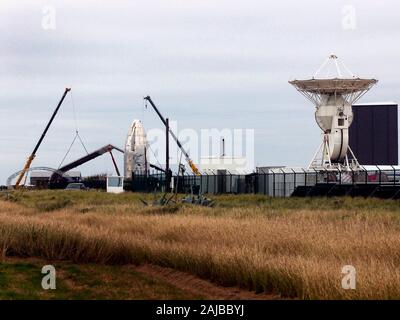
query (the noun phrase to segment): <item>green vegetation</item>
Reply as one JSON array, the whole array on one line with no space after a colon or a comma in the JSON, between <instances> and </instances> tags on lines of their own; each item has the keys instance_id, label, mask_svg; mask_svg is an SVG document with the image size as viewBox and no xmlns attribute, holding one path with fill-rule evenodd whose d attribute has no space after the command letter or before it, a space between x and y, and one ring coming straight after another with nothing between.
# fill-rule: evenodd
<instances>
[{"instance_id":1,"label":"green vegetation","mask_svg":"<svg viewBox=\"0 0 400 320\"><path fill-rule=\"evenodd\" d=\"M157 280L137 271L130 266L110 266L85 264L78 265L66 262L51 262L35 259L26 262L22 259L8 259L0 264L0 299L111 299L201 299L201 296L194 296L160 280ZM56 290L44 290L41 286L42 277L45 276L41 272L42 267L47 264L51 264L55 266L57 274Z\"/></svg>"},{"instance_id":2,"label":"green vegetation","mask_svg":"<svg viewBox=\"0 0 400 320\"><path fill-rule=\"evenodd\" d=\"M389 200L340 198L332 199L274 199L258 195L220 196L213 197L218 204L212 208L188 205L154 206L144 206L140 198L151 202L153 195L131 194L113 195L100 192L31 191L2 194L4 201L0 201L0 245L4 256L33 257L54 261L67 260L77 264L95 264L95 268L116 268L149 263L190 273L224 286L239 286L253 291L271 293L284 297L308 299L400 299L400 207L398 202ZM351 264L357 268L357 290L345 290L341 288L342 266ZM55 202L51 206L40 208L45 202ZM98 292L96 297L104 297Z\"/></svg>"},{"instance_id":3,"label":"green vegetation","mask_svg":"<svg viewBox=\"0 0 400 320\"><path fill-rule=\"evenodd\" d=\"M217 208L237 208L260 207L266 210L276 210L280 211L293 210L344 210L371 211L375 210L393 212L400 212L400 206L398 200L384 200L373 198L368 199L360 198L341 197L335 198L274 198L263 195L245 194L241 195L220 195L216 196L210 195L208 196L215 199ZM13 202L18 203L30 208L34 208L40 211L50 211L57 210L78 205L82 207L122 205L141 204L140 198L150 203L155 199L155 194L145 194L128 192L121 194L111 194L100 191L81 192L77 191L53 190L41 190L39 191L6 191L0 192L0 200L7 200ZM157 198L163 195L158 193ZM167 212L172 209L166 209Z\"/></svg>"}]
</instances>

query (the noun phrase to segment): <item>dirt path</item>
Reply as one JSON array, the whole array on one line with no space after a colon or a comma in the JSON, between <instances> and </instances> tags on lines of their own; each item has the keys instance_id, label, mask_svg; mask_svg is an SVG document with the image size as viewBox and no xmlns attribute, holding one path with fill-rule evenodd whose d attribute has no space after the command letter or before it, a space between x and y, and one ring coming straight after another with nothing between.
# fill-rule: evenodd
<instances>
[{"instance_id":1,"label":"dirt path","mask_svg":"<svg viewBox=\"0 0 400 320\"><path fill-rule=\"evenodd\" d=\"M275 300L282 299L280 296L263 293L259 294L243 289L236 287L223 287L209 281L201 279L191 274L179 271L173 269L150 264L145 264L140 266L128 265L122 266L128 270L130 269L143 274L149 278L159 280L186 293L188 297L200 297L204 299L217 300ZM50 262L39 258L28 257L24 258L16 257L9 257L0 259L0 263L4 262L12 264L24 263L23 264L29 263L40 266L51 263L58 263L67 266L88 267L84 265L76 265L68 261L54 261ZM87 285L76 283L70 279L67 271L60 268L57 271L59 276L72 291L79 292L87 288ZM97 279L104 270L100 270L94 273L93 277ZM96 265L91 265L90 267L96 269ZM104 269L106 266L99 266L100 269ZM125 282L129 282L129 278L125 278ZM105 283L110 282L111 281L104 281Z\"/></svg>"},{"instance_id":2,"label":"dirt path","mask_svg":"<svg viewBox=\"0 0 400 320\"><path fill-rule=\"evenodd\" d=\"M136 268L137 270L150 276L164 281L174 286L191 294L196 295L204 296L205 299L218 300L274 300L281 299L281 297L277 295L259 294L236 287L222 287L187 273L168 268L147 264Z\"/></svg>"}]
</instances>

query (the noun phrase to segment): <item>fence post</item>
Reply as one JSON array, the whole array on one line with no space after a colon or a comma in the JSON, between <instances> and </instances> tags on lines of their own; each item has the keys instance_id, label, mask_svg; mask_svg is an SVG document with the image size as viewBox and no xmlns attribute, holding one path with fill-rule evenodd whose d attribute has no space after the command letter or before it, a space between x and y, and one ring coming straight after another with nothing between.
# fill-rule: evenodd
<instances>
[{"instance_id":1,"label":"fence post","mask_svg":"<svg viewBox=\"0 0 400 320\"><path fill-rule=\"evenodd\" d=\"M294 177L293 182L294 180L293 193L296 189L296 173L294 169L292 167L291 169L293 173Z\"/></svg>"},{"instance_id":2,"label":"fence post","mask_svg":"<svg viewBox=\"0 0 400 320\"><path fill-rule=\"evenodd\" d=\"M264 179L264 185L263 192L264 190L264 195L267 195L267 182L266 184L267 178L266 180L267 175L264 171L263 173Z\"/></svg>"},{"instance_id":3,"label":"fence post","mask_svg":"<svg viewBox=\"0 0 400 320\"><path fill-rule=\"evenodd\" d=\"M326 176L326 184L330 183L329 182L328 170L325 168Z\"/></svg>"},{"instance_id":4,"label":"fence post","mask_svg":"<svg viewBox=\"0 0 400 320\"><path fill-rule=\"evenodd\" d=\"M229 190L232 195L233 191L232 193L233 186L232 184L233 180L232 173L228 171L230 176L230 190Z\"/></svg>"},{"instance_id":5,"label":"fence post","mask_svg":"<svg viewBox=\"0 0 400 320\"><path fill-rule=\"evenodd\" d=\"M313 168L314 171L316 175L315 182L317 185L318 183L318 174L315 168Z\"/></svg>"},{"instance_id":6,"label":"fence post","mask_svg":"<svg viewBox=\"0 0 400 320\"><path fill-rule=\"evenodd\" d=\"M280 170L283 174L283 196L286 197L286 175L283 169L280 169Z\"/></svg>"},{"instance_id":7,"label":"fence post","mask_svg":"<svg viewBox=\"0 0 400 320\"><path fill-rule=\"evenodd\" d=\"M379 166L375 166L378 168L379 172L379 185L381 185L381 168L380 170Z\"/></svg>"},{"instance_id":8,"label":"fence post","mask_svg":"<svg viewBox=\"0 0 400 320\"><path fill-rule=\"evenodd\" d=\"M350 168L352 172L352 184L354 187L355 182L354 181L354 171L350 166Z\"/></svg>"},{"instance_id":9,"label":"fence post","mask_svg":"<svg viewBox=\"0 0 400 320\"><path fill-rule=\"evenodd\" d=\"M395 186L396 184L396 170L392 164L391 166L393 170L393 180Z\"/></svg>"},{"instance_id":10,"label":"fence post","mask_svg":"<svg viewBox=\"0 0 400 320\"><path fill-rule=\"evenodd\" d=\"M275 172L272 170L271 169L273 176L273 196L275 199L275 193L276 195L275 188Z\"/></svg>"},{"instance_id":11,"label":"fence post","mask_svg":"<svg viewBox=\"0 0 400 320\"><path fill-rule=\"evenodd\" d=\"M363 168L365 172L365 184L368 184L368 169L367 171L363 165Z\"/></svg>"},{"instance_id":12,"label":"fence post","mask_svg":"<svg viewBox=\"0 0 400 320\"><path fill-rule=\"evenodd\" d=\"M217 182L218 178L217 180L217 176L213 170L214 180L214 194L218 194L217 190L218 192L217 187L218 187Z\"/></svg>"}]
</instances>

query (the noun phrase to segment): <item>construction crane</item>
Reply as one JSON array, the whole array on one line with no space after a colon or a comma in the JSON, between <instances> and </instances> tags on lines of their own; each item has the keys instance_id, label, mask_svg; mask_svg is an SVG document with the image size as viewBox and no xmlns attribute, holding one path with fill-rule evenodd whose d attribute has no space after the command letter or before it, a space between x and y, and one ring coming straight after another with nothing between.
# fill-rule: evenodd
<instances>
[{"instance_id":1,"label":"construction crane","mask_svg":"<svg viewBox=\"0 0 400 320\"><path fill-rule=\"evenodd\" d=\"M189 155L183 147L177 137L174 133L169 127L167 123L167 122L158 109L155 105L150 96L143 98L150 103L150 104L158 115L165 126L169 128L169 132L183 153L187 162L189 165L193 173L198 176L200 175L200 172L194 163L191 159Z\"/></svg>"},{"instance_id":2,"label":"construction crane","mask_svg":"<svg viewBox=\"0 0 400 320\"><path fill-rule=\"evenodd\" d=\"M109 144L102 147L72 162L61 167L54 173L52 175L49 180L51 184L53 183L57 183L59 179L63 177L63 174L94 159L108 152L110 155L116 172L118 176L120 176L120 172L112 152L114 150L121 152L119 153L124 153L123 150L115 146Z\"/></svg>"},{"instance_id":3,"label":"construction crane","mask_svg":"<svg viewBox=\"0 0 400 320\"><path fill-rule=\"evenodd\" d=\"M114 157L112 153L112 150L116 150L120 152L120 153L124 153L125 152L121 149L117 147L110 144L107 145L86 155L81 158L70 163L59 168L58 171L63 173L67 172L72 169L84 164L108 152L110 153L112 161L114 165L114 167L118 176L120 176L120 172L117 165Z\"/></svg>"},{"instance_id":4,"label":"construction crane","mask_svg":"<svg viewBox=\"0 0 400 320\"><path fill-rule=\"evenodd\" d=\"M67 94L71 89L72 88L66 88L64 93L62 97L52 115L47 125L42 134L33 151L26 162L23 169L22 170L17 179L15 186L15 188L19 188L22 180L28 171L34 158L35 158L37 150L38 150L45 136L53 121Z\"/></svg>"}]
</instances>

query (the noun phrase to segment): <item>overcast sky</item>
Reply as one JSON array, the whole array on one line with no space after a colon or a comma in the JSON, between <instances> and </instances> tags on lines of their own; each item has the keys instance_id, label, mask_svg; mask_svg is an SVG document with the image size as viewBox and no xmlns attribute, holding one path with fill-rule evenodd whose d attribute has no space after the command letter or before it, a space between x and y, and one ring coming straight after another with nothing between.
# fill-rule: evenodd
<instances>
[{"instance_id":1,"label":"overcast sky","mask_svg":"<svg viewBox=\"0 0 400 320\"><path fill-rule=\"evenodd\" d=\"M161 123L152 110L144 111L142 96L150 94L165 115L178 122L180 128L255 129L255 165L279 165L306 166L320 142L320 131L314 120L314 107L288 84L289 79L311 77L329 54L336 53L356 75L379 78L379 83L361 101L399 101L398 60L400 56L400 5L398 1L337 1L185 0L96 1L80 0L58 1L53 0L41 1L1 0L0 5L0 184L4 184L9 175L21 168L35 144L66 86L71 86L79 131L89 151L110 143L122 147L131 121L136 118L143 119L146 130L161 127ZM75 134L72 99L68 96L32 166L58 167ZM113 168L109 156L105 156L80 168L84 174L112 173ZM45 6L55 9L55 30L46 28L49 11ZM85 153L77 143L66 161L76 159ZM348 20L353 8L356 21Z\"/></svg>"}]
</instances>

